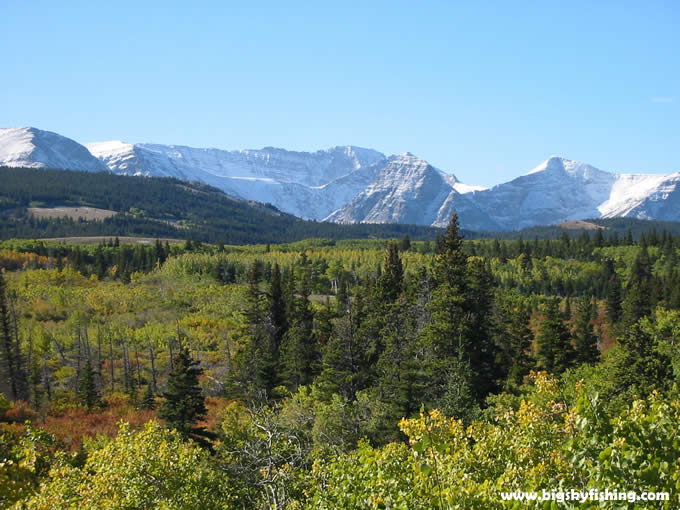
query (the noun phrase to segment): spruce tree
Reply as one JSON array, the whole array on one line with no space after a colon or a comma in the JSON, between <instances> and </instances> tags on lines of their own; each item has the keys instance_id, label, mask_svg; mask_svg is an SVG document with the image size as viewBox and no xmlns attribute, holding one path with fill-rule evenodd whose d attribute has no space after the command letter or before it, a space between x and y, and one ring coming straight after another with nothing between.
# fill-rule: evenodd
<instances>
[{"instance_id":1,"label":"spruce tree","mask_svg":"<svg viewBox=\"0 0 680 510\"><path fill-rule=\"evenodd\" d=\"M411 247L411 242L408 234L405 234L401 240L400 243L399 247L400 251L408 251Z\"/></svg>"},{"instance_id":2,"label":"spruce tree","mask_svg":"<svg viewBox=\"0 0 680 510\"><path fill-rule=\"evenodd\" d=\"M290 326L284 335L280 351L280 359L281 375L285 384L291 391L295 391L300 385L306 385L311 383L314 376L319 372L319 352L315 337L313 333L314 315L309 304L309 291L308 286L304 280L298 292L293 292L290 319L289 317Z\"/></svg>"},{"instance_id":3,"label":"spruce tree","mask_svg":"<svg viewBox=\"0 0 680 510\"><path fill-rule=\"evenodd\" d=\"M204 372L196 366L200 364L192 358L187 348L182 348L174 359L173 368L170 374L167 385L167 390L163 393L164 401L159 409L158 416L163 419L171 426L177 430L185 437L191 437L200 441L200 437L205 435L205 430L195 427L196 422L205 417L207 411L198 378Z\"/></svg>"},{"instance_id":4,"label":"spruce tree","mask_svg":"<svg viewBox=\"0 0 680 510\"><path fill-rule=\"evenodd\" d=\"M357 392L369 386L373 371L370 355L370 346L373 339L362 334L361 325L366 316L365 309L365 296L358 292L353 301L349 303L347 314L335 320L333 332L323 350L322 357L322 371L318 378L320 386L328 398L333 394L338 394L349 401L353 401Z\"/></svg>"},{"instance_id":5,"label":"spruce tree","mask_svg":"<svg viewBox=\"0 0 680 510\"><path fill-rule=\"evenodd\" d=\"M505 294L499 294L494 303L492 318L493 333L498 350L498 359L506 378L506 389L516 389L523 383L524 377L528 375L531 369L535 368L535 362L530 352L531 344L533 340L533 333L529 327L530 319L530 312L528 306L519 295Z\"/></svg>"},{"instance_id":6,"label":"spruce tree","mask_svg":"<svg viewBox=\"0 0 680 510\"><path fill-rule=\"evenodd\" d=\"M0 391L7 392L10 396L12 400L28 400L28 381L24 371L23 362L18 342L13 342L13 333L16 334L11 325L10 316L10 307L8 299L7 285L1 268L0 270L0 378Z\"/></svg>"},{"instance_id":7,"label":"spruce tree","mask_svg":"<svg viewBox=\"0 0 680 510\"><path fill-rule=\"evenodd\" d=\"M470 326L468 316L466 312L466 258L462 248L462 238L459 233L457 216L454 214L445 235L438 238L433 271L433 277L435 285L429 305L429 311L432 319L426 328L425 336L434 358L442 361L457 356L459 348L464 348L467 341Z\"/></svg>"},{"instance_id":8,"label":"spruce tree","mask_svg":"<svg viewBox=\"0 0 680 510\"><path fill-rule=\"evenodd\" d=\"M467 258L463 250L463 241L459 231L457 216L455 212L445 234L437 238L437 247L432 274L435 287L432 292L432 297L428 305L429 320L422 332L421 340L425 351L424 355L423 368L431 383L424 397L428 405L436 404L446 391L448 374L462 353L468 357L470 345L471 321L467 291Z\"/></svg>"},{"instance_id":9,"label":"spruce tree","mask_svg":"<svg viewBox=\"0 0 680 510\"><path fill-rule=\"evenodd\" d=\"M245 316L248 322L248 332L243 346L234 359L233 368L228 381L230 390L245 398L253 397L262 390L268 393L275 387L277 380L277 369L278 359L272 333L273 325L269 311L270 307L266 294L260 290L259 282L262 273L261 262L256 260L251 267L248 274L248 284L246 297Z\"/></svg>"},{"instance_id":10,"label":"spruce tree","mask_svg":"<svg viewBox=\"0 0 680 510\"><path fill-rule=\"evenodd\" d=\"M615 272L611 277L608 283L606 301L606 310L609 323L613 325L620 321L622 312L622 306L621 287Z\"/></svg>"},{"instance_id":11,"label":"spruce tree","mask_svg":"<svg viewBox=\"0 0 680 510\"><path fill-rule=\"evenodd\" d=\"M671 361L668 356L660 352L657 346L657 342L651 334L638 324L632 324L619 339L617 346L619 353L615 364L616 370L614 376L620 392L626 391L643 398L654 390L667 391L673 378Z\"/></svg>"},{"instance_id":12,"label":"spruce tree","mask_svg":"<svg viewBox=\"0 0 680 510\"><path fill-rule=\"evenodd\" d=\"M277 350L286 331L288 325L286 318L286 304L284 299L283 292L280 269L278 263L274 263L272 272L268 298L269 298L269 313L273 329L272 333L275 346Z\"/></svg>"},{"instance_id":13,"label":"spruce tree","mask_svg":"<svg viewBox=\"0 0 680 510\"><path fill-rule=\"evenodd\" d=\"M631 276L626 291L626 296L622 306L622 320L625 327L629 327L636 323L642 318L650 314L652 309L652 289L651 282L652 276L650 263L647 249L643 247L636 258L631 269Z\"/></svg>"},{"instance_id":14,"label":"spruce tree","mask_svg":"<svg viewBox=\"0 0 680 510\"><path fill-rule=\"evenodd\" d=\"M96 246L94 257L94 262L93 271L97 276L100 281L105 277L106 271L106 264L103 251L103 247L101 243Z\"/></svg>"},{"instance_id":15,"label":"spruce tree","mask_svg":"<svg viewBox=\"0 0 680 510\"><path fill-rule=\"evenodd\" d=\"M96 384L96 373L92 366L90 359L88 359L79 384L78 397L79 402L89 410L91 410L100 404L101 402L100 394Z\"/></svg>"},{"instance_id":16,"label":"spruce tree","mask_svg":"<svg viewBox=\"0 0 680 510\"><path fill-rule=\"evenodd\" d=\"M383 266L382 273L377 282L377 298L379 302L386 303L394 302L402 291L403 279L403 267L399 253L399 249L396 242L390 241L387 246Z\"/></svg>"},{"instance_id":17,"label":"spruce tree","mask_svg":"<svg viewBox=\"0 0 680 510\"><path fill-rule=\"evenodd\" d=\"M495 392L498 388L498 383L503 377L502 370L497 358L499 354L493 339L491 323L491 309L493 305L492 282L492 275L484 260L478 257L472 257L467 261L466 276L466 308L469 324L468 343L466 355L470 366L471 384L477 399L481 401L490 393ZM459 361L457 368L459 372L462 365Z\"/></svg>"},{"instance_id":18,"label":"spruce tree","mask_svg":"<svg viewBox=\"0 0 680 510\"><path fill-rule=\"evenodd\" d=\"M462 420L465 424L469 424L477 415L479 411L476 396L477 392L471 383L475 379L475 375L469 362L460 355L448 368L447 373L446 389L438 405L446 416L453 417Z\"/></svg>"},{"instance_id":19,"label":"spruce tree","mask_svg":"<svg viewBox=\"0 0 680 510\"><path fill-rule=\"evenodd\" d=\"M590 300L584 297L579 300L577 311L576 322L574 332L574 361L577 363L588 363L592 364L598 361L599 357L599 352L597 344L598 340L591 323L592 307Z\"/></svg>"},{"instance_id":20,"label":"spruce tree","mask_svg":"<svg viewBox=\"0 0 680 510\"><path fill-rule=\"evenodd\" d=\"M552 373L559 374L563 372L570 364L572 359L572 348L570 342L570 334L562 319L557 298L549 298L544 306L544 317L539 327L539 332L537 338L537 360L540 368Z\"/></svg>"},{"instance_id":21,"label":"spruce tree","mask_svg":"<svg viewBox=\"0 0 680 510\"><path fill-rule=\"evenodd\" d=\"M151 381L148 385L140 403L140 408L147 410L153 410L156 405Z\"/></svg>"},{"instance_id":22,"label":"spruce tree","mask_svg":"<svg viewBox=\"0 0 680 510\"><path fill-rule=\"evenodd\" d=\"M34 357L31 364L31 371L29 377L29 382L31 389L32 402L35 409L40 410L42 404L44 392L41 384L42 380L42 375L40 366L37 360Z\"/></svg>"}]
</instances>

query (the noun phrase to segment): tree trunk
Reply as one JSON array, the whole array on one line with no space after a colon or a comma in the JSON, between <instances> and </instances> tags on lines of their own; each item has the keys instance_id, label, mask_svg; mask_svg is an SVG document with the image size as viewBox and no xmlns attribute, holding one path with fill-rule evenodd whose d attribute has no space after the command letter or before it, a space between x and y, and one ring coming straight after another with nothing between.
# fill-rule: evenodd
<instances>
[{"instance_id":1,"label":"tree trunk","mask_svg":"<svg viewBox=\"0 0 680 510\"><path fill-rule=\"evenodd\" d=\"M157 383L156 379L155 360L155 356L153 348L153 347L150 342L149 344L150 358L152 373L152 386L154 394L157 393Z\"/></svg>"},{"instance_id":2,"label":"tree trunk","mask_svg":"<svg viewBox=\"0 0 680 510\"><path fill-rule=\"evenodd\" d=\"M113 350L113 341L110 329L108 332L109 342L109 356L110 368L111 388L111 392L114 393L115 391L114 367Z\"/></svg>"}]
</instances>

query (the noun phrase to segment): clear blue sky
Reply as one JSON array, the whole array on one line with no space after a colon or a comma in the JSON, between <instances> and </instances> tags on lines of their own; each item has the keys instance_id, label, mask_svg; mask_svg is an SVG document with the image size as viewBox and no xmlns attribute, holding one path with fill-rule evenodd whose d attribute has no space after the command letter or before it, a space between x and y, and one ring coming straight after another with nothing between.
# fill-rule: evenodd
<instances>
[{"instance_id":1,"label":"clear blue sky","mask_svg":"<svg viewBox=\"0 0 680 510\"><path fill-rule=\"evenodd\" d=\"M605 170L657 172L680 171L680 1L419 2L253 2L145 2L0 1L0 127L31 126L57 132L81 142L115 139L231 149L277 146L301 151L350 144L374 148L389 154L410 151L471 184L493 185L528 171L552 154L587 162Z\"/></svg>"}]
</instances>

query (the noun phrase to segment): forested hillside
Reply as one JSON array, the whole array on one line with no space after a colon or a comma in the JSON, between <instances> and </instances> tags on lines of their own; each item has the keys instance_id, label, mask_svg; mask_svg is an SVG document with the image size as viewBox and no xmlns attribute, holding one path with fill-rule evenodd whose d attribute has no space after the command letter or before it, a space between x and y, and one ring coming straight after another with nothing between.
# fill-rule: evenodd
<instances>
[{"instance_id":1,"label":"forested hillside","mask_svg":"<svg viewBox=\"0 0 680 510\"><path fill-rule=\"evenodd\" d=\"M294 243L238 246L190 241L180 244L127 245L114 238L97 245L65 245L53 242L13 240L0 243L0 333L1 391L0 502L13 508L235 508L394 508L555 508L556 502L505 502L500 492L579 489L668 492L669 502L561 502L559 508L678 508L680 471L680 299L679 236L655 229L636 238L599 231L551 240L463 240L455 216L445 233L434 241L414 241L403 234L392 240L349 240L311 239Z\"/></svg>"},{"instance_id":2,"label":"forested hillside","mask_svg":"<svg viewBox=\"0 0 680 510\"><path fill-rule=\"evenodd\" d=\"M74 171L0 167L0 239L21 238L45 238L75 236L137 236L201 240L205 242L220 242L232 244L289 242L312 237L324 237L338 239L374 237L387 238L407 234L414 238L433 239L440 230L432 228L402 225L338 225L301 220L291 215L282 213L272 206L233 199L217 189L206 185L170 178L156 178L120 176L104 172L78 172ZM65 218L34 218L26 208L40 208L57 206L86 206L115 211L116 215L101 221L87 221Z\"/></svg>"}]
</instances>

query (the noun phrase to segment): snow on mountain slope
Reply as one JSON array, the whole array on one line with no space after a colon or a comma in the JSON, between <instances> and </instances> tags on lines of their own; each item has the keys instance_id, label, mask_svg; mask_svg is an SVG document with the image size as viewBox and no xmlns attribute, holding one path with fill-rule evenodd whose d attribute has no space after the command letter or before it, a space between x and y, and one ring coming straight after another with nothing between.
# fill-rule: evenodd
<instances>
[{"instance_id":1,"label":"snow on mountain slope","mask_svg":"<svg viewBox=\"0 0 680 510\"><path fill-rule=\"evenodd\" d=\"M475 192L471 197L480 208L487 213L495 225L500 226L505 230L513 230L541 224L554 224L567 220L600 217L598 206L610 197L612 187L616 181L616 175L599 170L589 165L557 157L551 157L527 174L484 191ZM476 228L488 228L477 225ZM488 225L490 230L494 225Z\"/></svg>"},{"instance_id":2,"label":"snow on mountain slope","mask_svg":"<svg viewBox=\"0 0 680 510\"><path fill-rule=\"evenodd\" d=\"M361 222L397 222L422 224L443 227L447 225L454 210L458 213L461 226L468 229L493 231L514 230L537 225L556 224L568 220L603 217L626 216L651 219L680 220L680 173L669 176L659 175L630 175L605 172L590 165L558 157L551 157L530 172L511 181L488 189L461 186L455 176L438 171L424 161L409 155L390 157L375 182L343 208L328 216L328 220L342 223Z\"/></svg>"},{"instance_id":3,"label":"snow on mountain slope","mask_svg":"<svg viewBox=\"0 0 680 510\"><path fill-rule=\"evenodd\" d=\"M680 221L680 172L665 176L661 182L656 182L654 187L650 190L644 200L639 201L637 205L628 211L625 215L641 219L660 219L668 221Z\"/></svg>"},{"instance_id":4,"label":"snow on mountain slope","mask_svg":"<svg viewBox=\"0 0 680 510\"><path fill-rule=\"evenodd\" d=\"M321 186L359 169L384 160L384 155L376 151L354 147L337 147L312 153L288 151L270 147L259 150L245 150L235 151L195 148L183 146L151 144L128 144L115 141L86 144L91 152L105 162L112 171L119 173L131 173L145 175L183 177L191 173L197 168L220 177L253 178L267 178L280 182L293 182L310 186Z\"/></svg>"},{"instance_id":5,"label":"snow on mountain slope","mask_svg":"<svg viewBox=\"0 0 680 510\"><path fill-rule=\"evenodd\" d=\"M611 189L610 195L607 200L600 204L598 210L602 217L609 218L610 217L629 216L640 217L634 212L638 208L653 195L657 193L669 192L673 189L666 189L669 183L672 187L672 176L645 174L619 174L614 184Z\"/></svg>"},{"instance_id":6,"label":"snow on mountain slope","mask_svg":"<svg viewBox=\"0 0 680 510\"><path fill-rule=\"evenodd\" d=\"M387 158L378 151L351 146L339 147L308 153L267 147L259 150L226 150L193 148L179 145L131 144L118 141L91 143L86 147L58 134L33 128L0 128L0 165L63 168L94 171L108 170L122 174L173 177L210 184L238 198L273 204L280 209L303 218L341 222L396 222L445 226L456 209L463 227L478 230L513 230L535 225L598 217L627 217L680 221L680 175L618 174L605 172L589 165L557 157L551 157L526 174L490 189L462 184L457 178L408 153Z\"/></svg>"},{"instance_id":7,"label":"snow on mountain slope","mask_svg":"<svg viewBox=\"0 0 680 510\"><path fill-rule=\"evenodd\" d=\"M460 184L455 176L441 172L425 161L409 153L396 156L390 156L380 171L375 181L344 207L327 216L327 220L342 223L364 222L369 223L389 223L393 222L430 225L439 225L442 206L446 204L450 212L445 223L449 221L454 208L460 207L463 209L472 208L467 197L455 190L456 184Z\"/></svg>"},{"instance_id":8,"label":"snow on mountain slope","mask_svg":"<svg viewBox=\"0 0 680 510\"><path fill-rule=\"evenodd\" d=\"M439 171L446 182L454 189L459 193L463 194L470 193L476 191L480 191L489 189L483 186L465 184L459 181L458 180L455 175L446 173L440 170Z\"/></svg>"},{"instance_id":9,"label":"snow on mountain slope","mask_svg":"<svg viewBox=\"0 0 680 510\"><path fill-rule=\"evenodd\" d=\"M62 168L75 170L102 171L107 169L105 165L91 154L85 147L70 139L53 132L45 131L29 127L23 128L0 128L0 164L13 167L56 168Z\"/></svg>"},{"instance_id":10,"label":"snow on mountain slope","mask_svg":"<svg viewBox=\"0 0 680 510\"><path fill-rule=\"evenodd\" d=\"M124 174L173 177L204 182L218 187L228 193L244 199L271 203L282 210L307 219L321 219L343 205L366 187L375 177L375 171L370 168L385 159L384 155L374 150L355 147L337 147L312 153L296 152L273 148L233 151L152 144L130 144L114 141L87 144L90 151L104 162L111 171Z\"/></svg>"}]
</instances>

